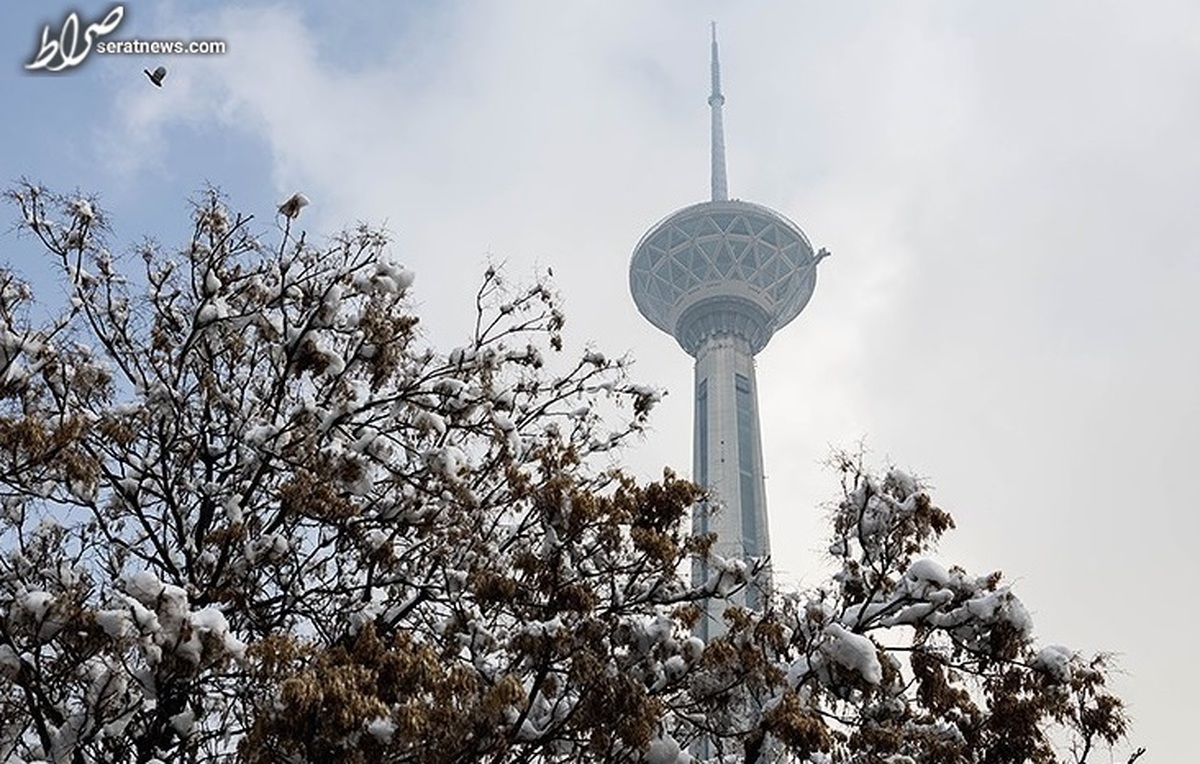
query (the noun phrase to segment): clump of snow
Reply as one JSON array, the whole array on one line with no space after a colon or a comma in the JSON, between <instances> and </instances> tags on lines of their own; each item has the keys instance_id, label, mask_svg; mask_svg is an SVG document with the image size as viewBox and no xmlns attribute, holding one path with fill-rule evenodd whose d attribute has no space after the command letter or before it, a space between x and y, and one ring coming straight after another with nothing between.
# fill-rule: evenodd
<instances>
[{"instance_id":1,"label":"clump of snow","mask_svg":"<svg viewBox=\"0 0 1200 764\"><path fill-rule=\"evenodd\" d=\"M376 551L383 547L386 542L387 544L388 537L386 533L379 529L372 529L368 534L367 540L368 544L372 551Z\"/></svg>"},{"instance_id":2,"label":"clump of snow","mask_svg":"<svg viewBox=\"0 0 1200 764\"><path fill-rule=\"evenodd\" d=\"M244 548L245 559L251 564L256 564L262 557L271 560L278 560L290 550L291 546L287 539L279 533L272 533L247 542Z\"/></svg>"},{"instance_id":3,"label":"clump of snow","mask_svg":"<svg viewBox=\"0 0 1200 764\"><path fill-rule=\"evenodd\" d=\"M1033 668L1041 670L1050 675L1057 683L1068 683L1072 677L1072 669L1071 664L1074 657L1074 652L1068 648L1061 645L1049 645L1039 651L1032 664Z\"/></svg>"},{"instance_id":4,"label":"clump of snow","mask_svg":"<svg viewBox=\"0 0 1200 764\"><path fill-rule=\"evenodd\" d=\"M515 401L515 392L511 389L504 389L498 391L493 394L493 405L495 409L510 410L514 407Z\"/></svg>"},{"instance_id":5,"label":"clump of snow","mask_svg":"<svg viewBox=\"0 0 1200 764\"><path fill-rule=\"evenodd\" d=\"M1021 636L1028 636L1032 630L1032 619L1022 603L1006 588L972 600L967 603L967 607L972 614L986 623L1005 622L1012 626Z\"/></svg>"},{"instance_id":6,"label":"clump of snow","mask_svg":"<svg viewBox=\"0 0 1200 764\"><path fill-rule=\"evenodd\" d=\"M275 437L279 432L279 428L275 426L267 424L262 424L248 428L244 435L244 439L247 444L256 447L261 446L269 440Z\"/></svg>"},{"instance_id":7,"label":"clump of snow","mask_svg":"<svg viewBox=\"0 0 1200 764\"><path fill-rule=\"evenodd\" d=\"M320 376L326 378L333 378L341 374L346 369L346 361L336 348L332 347L327 336L322 332L313 330L310 334L313 352L323 360L325 367Z\"/></svg>"},{"instance_id":8,"label":"clump of snow","mask_svg":"<svg viewBox=\"0 0 1200 764\"><path fill-rule=\"evenodd\" d=\"M223 504L223 508L226 518L230 523L235 525L240 524L243 520L243 511L238 497L235 495L229 497Z\"/></svg>"},{"instance_id":9,"label":"clump of snow","mask_svg":"<svg viewBox=\"0 0 1200 764\"><path fill-rule=\"evenodd\" d=\"M905 574L905 578L911 581L929 582L935 584L940 588L946 585L949 580L949 574L945 567L930 559L920 559L911 564Z\"/></svg>"},{"instance_id":10,"label":"clump of snow","mask_svg":"<svg viewBox=\"0 0 1200 764\"><path fill-rule=\"evenodd\" d=\"M671 679L677 679L683 676L687 671L687 661L680 655L673 655L663 663L663 668L667 676Z\"/></svg>"},{"instance_id":11,"label":"clump of snow","mask_svg":"<svg viewBox=\"0 0 1200 764\"><path fill-rule=\"evenodd\" d=\"M153 633L157 632L161 629L161 625L156 614L131 597L126 601L130 606L130 610L134 623L141 632L146 633Z\"/></svg>"},{"instance_id":12,"label":"clump of snow","mask_svg":"<svg viewBox=\"0 0 1200 764\"><path fill-rule=\"evenodd\" d=\"M258 425L247 429L244 436L247 445L256 446L261 446L269 440L276 437L280 432L280 428L270 425Z\"/></svg>"},{"instance_id":13,"label":"clump of snow","mask_svg":"<svg viewBox=\"0 0 1200 764\"><path fill-rule=\"evenodd\" d=\"M25 593L20 599L19 603L22 609L30 615L35 622L39 622L45 619L47 613L53 602L53 597L50 593L43 591L33 591Z\"/></svg>"},{"instance_id":14,"label":"clump of snow","mask_svg":"<svg viewBox=\"0 0 1200 764\"><path fill-rule=\"evenodd\" d=\"M854 627L868 623L891 608L891 603L887 601L870 601L848 607L840 620L844 624Z\"/></svg>"},{"instance_id":15,"label":"clump of snow","mask_svg":"<svg viewBox=\"0 0 1200 764\"><path fill-rule=\"evenodd\" d=\"M456 446L449 445L442 448L427 452L425 456L426 462L430 469L444 478L453 482L460 480L462 473L469 468L469 462L465 453Z\"/></svg>"},{"instance_id":16,"label":"clump of snow","mask_svg":"<svg viewBox=\"0 0 1200 764\"><path fill-rule=\"evenodd\" d=\"M503 356L506 360L540 369L544 364L544 357L542 351L538 348L531 344L527 344L525 348L510 350Z\"/></svg>"},{"instance_id":17,"label":"clump of snow","mask_svg":"<svg viewBox=\"0 0 1200 764\"><path fill-rule=\"evenodd\" d=\"M84 676L90 680L84 696L88 704L96 708L102 708L118 701L128 688L128 679L120 664L111 660L97 657L89 660L84 666Z\"/></svg>"},{"instance_id":18,"label":"clump of snow","mask_svg":"<svg viewBox=\"0 0 1200 764\"><path fill-rule=\"evenodd\" d=\"M374 273L369 276L361 275L355 279L354 286L362 291L370 293L401 294L410 287L414 280L414 274L399 264L382 258L376 265Z\"/></svg>"},{"instance_id":19,"label":"clump of snow","mask_svg":"<svg viewBox=\"0 0 1200 764\"><path fill-rule=\"evenodd\" d=\"M80 197L71 201L69 205L72 214L82 222L87 223L93 222L96 216L93 208L89 201Z\"/></svg>"},{"instance_id":20,"label":"clump of snow","mask_svg":"<svg viewBox=\"0 0 1200 764\"><path fill-rule=\"evenodd\" d=\"M385 745L390 743L396 731L397 727L394 721L388 717L378 717L367 722L366 727L367 733L376 739L380 744Z\"/></svg>"},{"instance_id":21,"label":"clump of snow","mask_svg":"<svg viewBox=\"0 0 1200 764\"><path fill-rule=\"evenodd\" d=\"M787 683L790 688L794 689L804 681L813 671L811 664L806 657L802 656L789 666L786 679Z\"/></svg>"},{"instance_id":22,"label":"clump of snow","mask_svg":"<svg viewBox=\"0 0 1200 764\"><path fill-rule=\"evenodd\" d=\"M639 384L633 384L628 387L628 392L632 393L636 398L635 406L639 412L645 413L649 413L654 406L662 400L664 394L662 390L648 386Z\"/></svg>"},{"instance_id":23,"label":"clump of snow","mask_svg":"<svg viewBox=\"0 0 1200 764\"><path fill-rule=\"evenodd\" d=\"M951 575L944 566L930 559L920 559L911 563L898 583L897 595L905 595L922 600L943 604L953 598L953 592L946 588L951 582Z\"/></svg>"},{"instance_id":24,"label":"clump of snow","mask_svg":"<svg viewBox=\"0 0 1200 764\"><path fill-rule=\"evenodd\" d=\"M191 613L188 618L194 633L210 635L229 655L239 658L244 656L246 645L231 634L228 622L223 613L215 608L209 607Z\"/></svg>"},{"instance_id":25,"label":"clump of snow","mask_svg":"<svg viewBox=\"0 0 1200 764\"><path fill-rule=\"evenodd\" d=\"M210 324L216 321L228 318L229 314L228 303L223 299L219 297L212 299L204 304L197 313L196 318L197 325L205 325Z\"/></svg>"},{"instance_id":26,"label":"clump of snow","mask_svg":"<svg viewBox=\"0 0 1200 764\"><path fill-rule=\"evenodd\" d=\"M705 583L703 589L706 594L721 597L727 597L738 588L749 582L751 578L751 570L744 560L737 558L727 559L718 555L712 554L708 560L713 572Z\"/></svg>"},{"instance_id":27,"label":"clump of snow","mask_svg":"<svg viewBox=\"0 0 1200 764\"><path fill-rule=\"evenodd\" d=\"M449 397L456 397L461 395L468 387L467 383L459 379L451 377L446 377L438 380L431 388L436 392ZM455 351L463 354L462 358L466 357L466 349L459 348ZM456 363L454 357L455 353L451 353L450 363Z\"/></svg>"},{"instance_id":28,"label":"clump of snow","mask_svg":"<svg viewBox=\"0 0 1200 764\"><path fill-rule=\"evenodd\" d=\"M164 586L154 574L148 571L140 571L130 575L125 581L125 592L140 603L148 607L155 607L159 596L163 592Z\"/></svg>"},{"instance_id":29,"label":"clump of snow","mask_svg":"<svg viewBox=\"0 0 1200 764\"><path fill-rule=\"evenodd\" d=\"M170 717L170 722L174 730L181 736L186 736L190 732L195 721L195 714L190 708Z\"/></svg>"},{"instance_id":30,"label":"clump of snow","mask_svg":"<svg viewBox=\"0 0 1200 764\"><path fill-rule=\"evenodd\" d=\"M421 431L433 433L440 436L446 432L447 426L444 418L435 412L423 410L418 412L414 418L414 425Z\"/></svg>"},{"instance_id":31,"label":"clump of snow","mask_svg":"<svg viewBox=\"0 0 1200 764\"><path fill-rule=\"evenodd\" d=\"M839 624L830 622L825 629L825 634L829 638L823 645L823 650L832 660L845 667L858 672L869 684L878 685L882 679L882 670L874 643L867 637L849 631Z\"/></svg>"},{"instance_id":32,"label":"clump of snow","mask_svg":"<svg viewBox=\"0 0 1200 764\"><path fill-rule=\"evenodd\" d=\"M164 650L197 666L204 660L228 656L241 659L247 646L232 634L226 617L217 608L209 607L194 611L190 610L186 591L180 587L163 583L150 571L140 571L129 575L125 581L126 601L130 608L132 623L142 635L149 638L142 646L148 662L153 665L160 661ZM122 633L130 624L122 611L100 611L96 619L110 636Z\"/></svg>"},{"instance_id":33,"label":"clump of snow","mask_svg":"<svg viewBox=\"0 0 1200 764\"><path fill-rule=\"evenodd\" d=\"M15 677L20 670L21 666L21 660L17 653L10 647L4 644L0 644L0 676Z\"/></svg>"},{"instance_id":34,"label":"clump of snow","mask_svg":"<svg viewBox=\"0 0 1200 764\"><path fill-rule=\"evenodd\" d=\"M124 638L131 630L130 613L125 610L101 610L96 612L96 620L109 638L118 639Z\"/></svg>"},{"instance_id":35,"label":"clump of snow","mask_svg":"<svg viewBox=\"0 0 1200 764\"><path fill-rule=\"evenodd\" d=\"M678 742L668 734L664 733L661 737L654 739L650 744L645 754L644 760L646 764L689 764L693 758L687 752L682 750Z\"/></svg>"},{"instance_id":36,"label":"clump of snow","mask_svg":"<svg viewBox=\"0 0 1200 764\"><path fill-rule=\"evenodd\" d=\"M905 472L896 468L892 468L888 473L885 479L885 485L893 489L901 496L906 498L920 491L920 483L916 478Z\"/></svg>"},{"instance_id":37,"label":"clump of snow","mask_svg":"<svg viewBox=\"0 0 1200 764\"><path fill-rule=\"evenodd\" d=\"M884 625L890 626L901 625L918 625L936 609L938 603L930 602L918 602L905 607L885 620Z\"/></svg>"},{"instance_id":38,"label":"clump of snow","mask_svg":"<svg viewBox=\"0 0 1200 764\"><path fill-rule=\"evenodd\" d=\"M633 646L639 654L650 654L656 646L667 642L672 639L674 623L672 619L660 614L653 616L646 616L636 620L631 623L634 640Z\"/></svg>"},{"instance_id":39,"label":"clump of snow","mask_svg":"<svg viewBox=\"0 0 1200 764\"><path fill-rule=\"evenodd\" d=\"M217 294L220 290L223 284L215 270L210 268L205 275L204 282L204 286L203 295L210 296Z\"/></svg>"}]
</instances>

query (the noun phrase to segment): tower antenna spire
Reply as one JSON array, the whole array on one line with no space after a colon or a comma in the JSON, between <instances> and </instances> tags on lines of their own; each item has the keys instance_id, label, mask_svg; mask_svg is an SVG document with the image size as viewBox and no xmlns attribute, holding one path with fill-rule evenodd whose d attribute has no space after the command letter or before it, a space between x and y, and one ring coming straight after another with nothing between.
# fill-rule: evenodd
<instances>
[{"instance_id":1,"label":"tower antenna spire","mask_svg":"<svg viewBox=\"0 0 1200 764\"><path fill-rule=\"evenodd\" d=\"M724 97L721 92L720 81L720 72L716 31L716 24L714 20L711 24L712 35L711 48L711 93L708 100L711 112L711 181L713 201L723 201L728 200L724 137L723 132L723 111Z\"/></svg>"}]
</instances>

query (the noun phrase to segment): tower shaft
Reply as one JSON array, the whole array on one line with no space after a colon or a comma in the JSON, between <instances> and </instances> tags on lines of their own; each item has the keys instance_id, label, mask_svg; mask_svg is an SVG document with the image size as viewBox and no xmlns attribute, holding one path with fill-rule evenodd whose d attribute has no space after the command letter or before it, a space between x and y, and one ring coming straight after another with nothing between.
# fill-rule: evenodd
<instances>
[{"instance_id":1,"label":"tower shaft","mask_svg":"<svg viewBox=\"0 0 1200 764\"><path fill-rule=\"evenodd\" d=\"M770 546L754 358L748 341L733 334L720 334L707 339L696 354L693 468L693 480L710 491L710 500L693 511L693 531L698 534L716 534L712 555L729 560L766 559L770 554ZM723 610L731 604L757 609L770 585L768 571L727 601L708 599L698 635L706 641L725 632ZM702 586L714 573L712 563L704 561L693 566L693 583Z\"/></svg>"}]
</instances>

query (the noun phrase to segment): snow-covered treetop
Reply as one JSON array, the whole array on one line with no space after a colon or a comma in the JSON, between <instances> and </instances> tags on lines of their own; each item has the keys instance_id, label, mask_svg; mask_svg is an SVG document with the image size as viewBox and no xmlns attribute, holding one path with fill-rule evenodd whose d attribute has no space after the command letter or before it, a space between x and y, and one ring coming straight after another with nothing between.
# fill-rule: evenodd
<instances>
[{"instance_id":1,"label":"snow-covered treetop","mask_svg":"<svg viewBox=\"0 0 1200 764\"><path fill-rule=\"evenodd\" d=\"M244 760L250 762L693 761L693 751L741 760L786 749L799 761L1050 761L1053 723L1084 747L1115 740L1125 727L1120 703L1104 690L1104 664L1060 646L1035 648L1028 612L997 574L978 576L933 561L933 543L953 524L916 479L894 470L878 478L849 457L837 461L847 489L833 515L831 553L839 568L829 586L809 592L777 592L764 612L727 609L727 634L706 644L691 633L705 599L727 597L751 580L764 561L709 559L719 576L696 588L683 573L714 541L687 534L689 509L703 494L669 472L645 485L612 467L621 445L643 428L662 391L628 380L625 361L590 348L576 359L563 350L563 313L546 283L513 288L489 268L477 296L475 330L461 346L444 353L424 345L407 295L415 283L383 232L361 226L314 246L287 216L274 244L212 190L196 201L191 237L175 250L143 246L140 275L106 248L107 218L95 201L22 184L7 195L59 271L68 299L60 315L39 324L29 287L0 269L0 758L13 761L131 762Z\"/></svg>"}]
</instances>

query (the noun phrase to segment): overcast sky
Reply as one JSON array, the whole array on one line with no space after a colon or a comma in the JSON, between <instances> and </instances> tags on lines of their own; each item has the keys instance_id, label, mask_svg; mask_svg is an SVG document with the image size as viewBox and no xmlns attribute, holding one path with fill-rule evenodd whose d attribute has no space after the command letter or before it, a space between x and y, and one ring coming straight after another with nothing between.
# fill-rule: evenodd
<instances>
[{"instance_id":1,"label":"overcast sky","mask_svg":"<svg viewBox=\"0 0 1200 764\"><path fill-rule=\"evenodd\" d=\"M232 205L270 225L276 203L300 189L313 200L302 221L317 234L363 219L388 225L397 235L396 250L417 275L414 295L429 339L445 347L466 338L473 290L489 255L521 278L551 266L567 307L570 340L637 358L636 378L669 389L650 435L626 455L643 478L690 465L691 359L639 316L628 293L628 256L642 234L663 215L708 196L708 22L720 24L730 196L766 204L798 222L816 246L829 248L809 307L758 356L769 511L777 567L791 583L814 584L822 577L823 503L837 497L836 477L820 465L831 449L865 440L873 458L925 475L959 523L941 556L979 574L1001 568L1031 611L1043 641L1118 653L1134 721L1132 742L1150 748L1144 762L1180 762L1193 756L1200 667L1195 659L1200 426L1200 7L1195 1L694 2L408 2L308 3L130 2L114 39L223 39L225 56L98 56L58 76L26 74L44 23L57 29L71 8L87 23L101 19L111 3L10 0L0 7L0 179L32 178L62 190L95 191L113 216L117 238L130 246L144 235L177 244L187 227L187 197L209 181L227 190ZM45 267L3 223L0 256L37 283ZM161 63L170 70L160 91L141 72Z\"/></svg>"}]
</instances>

